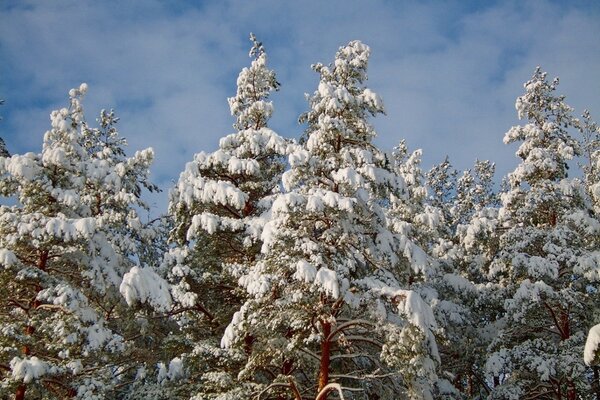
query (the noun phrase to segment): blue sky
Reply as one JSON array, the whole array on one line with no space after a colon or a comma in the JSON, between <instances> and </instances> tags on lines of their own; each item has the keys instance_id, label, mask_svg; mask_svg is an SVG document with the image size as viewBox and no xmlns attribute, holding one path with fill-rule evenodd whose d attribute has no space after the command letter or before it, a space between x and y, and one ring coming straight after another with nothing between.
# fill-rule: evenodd
<instances>
[{"instance_id":1,"label":"blue sky","mask_svg":"<svg viewBox=\"0 0 600 400\"><path fill-rule=\"evenodd\" d=\"M235 80L240 69L248 65L249 33L253 31L266 47L270 63L283 87L273 98L275 113L270 126L284 137L299 137L304 128L297 123L297 116L308 108L303 94L314 92L319 77L309 67L316 62L330 63L338 47L357 38L372 47L368 86L382 96L388 113L373 120L379 134L377 145L389 150L403 137L412 149L423 148L425 169L449 156L458 169L470 168L475 158L496 161L501 176L516 167L515 147L502 145L503 134L518 122L513 104L537 65L562 80L559 89L580 115L585 107L600 121L600 1L505 1L501 2L435 1L417 2L384 0L362 1L205 1L54 1L2 0L0 4L0 95L7 103L0 108L0 136L4 138L11 152L40 151L44 132L49 128L49 112L67 105L67 91L85 81L91 86L84 104L88 120L93 120L101 108L115 108L121 119L118 128L129 141L129 152L153 146L157 157L152 171L154 180L165 192L151 200L159 213L166 205L166 193L195 152L215 150L221 136L234 132L226 98L235 94Z\"/></svg>"}]
</instances>

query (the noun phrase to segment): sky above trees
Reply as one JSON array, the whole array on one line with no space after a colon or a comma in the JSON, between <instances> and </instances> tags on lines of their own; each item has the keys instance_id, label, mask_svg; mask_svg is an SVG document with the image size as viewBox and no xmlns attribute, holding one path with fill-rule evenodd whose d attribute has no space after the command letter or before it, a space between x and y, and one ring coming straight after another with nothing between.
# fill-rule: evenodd
<instances>
[{"instance_id":1,"label":"sky above trees","mask_svg":"<svg viewBox=\"0 0 600 400\"><path fill-rule=\"evenodd\" d=\"M297 123L298 116L309 108L303 94L314 92L319 78L310 68L311 63L327 62L339 46L358 38L372 47L368 85L382 96L387 114L373 121L379 136L375 143L387 150L404 138L411 149L422 148L425 169L449 156L458 169L470 168L475 158L495 160L499 177L516 166L515 148L501 143L505 131L518 123L513 101L538 65L561 80L560 88L579 115L587 107L597 120L600 113L600 24L600 6L594 2L537 1L533 2L447 2L443 3L318 1L286 2L274 1L167 2L155 1L134 2L6 1L0 3L0 98L7 100L0 110L0 133L12 153L39 152L42 136L49 127L49 113L67 103L67 90L87 81L90 88L85 104L89 119L102 108L114 108L121 119L118 130L128 139L130 152L150 146L157 152L152 181L168 190L195 152L216 149L219 138L235 131L226 99L235 95L237 73L248 64L248 35L252 31L268 50L270 66L275 70L282 89L273 96L275 110L270 126L283 137L298 138L305 128ZM167 190L153 199L158 213L165 209Z\"/></svg>"}]
</instances>

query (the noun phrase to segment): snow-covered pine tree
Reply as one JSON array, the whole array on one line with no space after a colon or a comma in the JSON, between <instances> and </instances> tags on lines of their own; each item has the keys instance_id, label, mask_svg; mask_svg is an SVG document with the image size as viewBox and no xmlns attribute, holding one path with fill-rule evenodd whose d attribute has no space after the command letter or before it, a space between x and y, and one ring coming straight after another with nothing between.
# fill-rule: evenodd
<instances>
[{"instance_id":1,"label":"snow-covered pine tree","mask_svg":"<svg viewBox=\"0 0 600 400\"><path fill-rule=\"evenodd\" d=\"M573 117L572 110L555 91L559 80L549 81L539 67L525 86L525 94L517 99L516 106L519 117L527 119L528 124L512 127L505 136L505 143L522 142L516 152L522 163L508 177L510 188L501 196L499 249L489 267L489 276L495 288L497 300L505 299L502 326L492 347L493 352L487 360L487 369L495 384L491 398L564 398L568 399L587 398L590 387L581 355L590 317L591 304L598 303L596 290L589 291L590 283L598 277L597 257L590 253L590 237L597 237L600 226L593 214L581 179L567 177L568 161L580 153L580 145L570 134L581 126L579 120Z\"/></svg>"},{"instance_id":2,"label":"snow-covered pine tree","mask_svg":"<svg viewBox=\"0 0 600 400\"><path fill-rule=\"evenodd\" d=\"M0 157L10 157L10 154L8 150L4 140L0 137Z\"/></svg>"},{"instance_id":3,"label":"snow-covered pine tree","mask_svg":"<svg viewBox=\"0 0 600 400\"><path fill-rule=\"evenodd\" d=\"M389 210L389 214L396 233L402 235L409 242L413 243L430 255L438 251L440 246L444 247L443 241L445 220L441 209L430 203L424 174L421 168L421 162L422 150L416 150L409 154L407 147L403 139L394 149L392 155L394 162L394 170L403 180L405 184L405 189L398 198L392 195ZM408 280L414 280L414 276L418 276L417 280L422 280L433 275L434 270L430 271L424 264L421 269L412 272L413 277Z\"/></svg>"},{"instance_id":4,"label":"snow-covered pine tree","mask_svg":"<svg viewBox=\"0 0 600 400\"><path fill-rule=\"evenodd\" d=\"M487 274L488 266L498 250L498 217L497 198L492 189L492 179L494 165L488 161L476 161L474 169L465 171L457 181L456 192L452 201L451 212L455 225L451 238L452 245L446 247L438 255L447 272L442 277L437 286L443 307L437 307L445 311L444 317L437 318L445 329L447 341L441 345L442 361L445 371L449 372L452 382L465 398L485 398L490 390L485 368L488 347L497 334L497 321L503 313L503 301L498 292L489 287Z\"/></svg>"},{"instance_id":5,"label":"snow-covered pine tree","mask_svg":"<svg viewBox=\"0 0 600 400\"><path fill-rule=\"evenodd\" d=\"M432 307L439 329L437 337L440 350L440 378L436 384L434 398L455 399L461 398L459 391L454 385L460 386L461 381L465 378L465 363L469 363L469 347L466 332L472 326L469 310L463 303L472 298L475 292L473 284L455 269L452 259L456 250L442 210L435 205L444 207L449 215L455 204L456 193L451 193L452 188L445 183L449 181L441 176L449 176L450 165L447 161L433 170L428 177L436 176L440 178L434 198L429 198L424 175L421 169L421 150L409 153L403 140L394 150L393 155L397 172L405 181L406 189L402 197L392 197L388 214L393 230L402 240L402 246L408 254L423 251L425 263L408 264L406 269L409 274L410 288L420 293Z\"/></svg>"},{"instance_id":6,"label":"snow-covered pine tree","mask_svg":"<svg viewBox=\"0 0 600 400\"><path fill-rule=\"evenodd\" d=\"M184 333L183 339L176 339L181 352L187 353L182 359L192 379L182 390L203 399L215 398L226 393L232 398L248 398L254 389L254 385L235 380L245 355L244 350L220 349L220 340L233 314L243 303L245 296L232 274L245 273L249 264L255 261L261 246L260 235L268 217L265 213L270 209L272 196L279 191L289 142L268 128L267 124L273 112L273 106L268 96L279 87L275 74L267 65L267 55L261 43L251 34L252 47L249 56L253 59L250 67L242 69L237 80L237 95L229 99L231 114L237 118L234 127L239 131L221 139L218 150L209 154L203 152L195 155L194 161L188 163L171 195L170 208L174 222L172 240L175 246L167 256L174 296L178 306L175 311Z\"/></svg>"},{"instance_id":7,"label":"snow-covered pine tree","mask_svg":"<svg viewBox=\"0 0 600 400\"><path fill-rule=\"evenodd\" d=\"M3 394L13 393L15 399L34 398L102 398L116 389L135 355L135 348L130 346L129 335L140 330L134 320L126 316L126 305L119 292L123 276L132 265L142 238L153 235L141 223L136 210L145 205L139 199L141 187L154 188L147 182L148 168L154 156L150 148L126 159L122 151L122 143L112 126L115 121L111 113L101 113L101 129L90 129L85 122L80 99L88 88L84 83L79 88L70 90L70 107L51 112L52 127L45 135L41 154L28 153L0 159L0 195L15 198L15 206L0 206L0 314L2 329L0 335L0 361L3 371L1 385Z\"/></svg>"},{"instance_id":8,"label":"snow-covered pine tree","mask_svg":"<svg viewBox=\"0 0 600 400\"><path fill-rule=\"evenodd\" d=\"M495 164L489 161L476 160L473 168L466 170L459 176L458 172L453 168L448 156L443 162L431 168L426 174L427 184L431 191L430 201L432 205L442 210L450 235L455 235L458 224L465 224L475 212L489 205L494 205L498 203L498 199L493 189L493 177L495 169Z\"/></svg>"},{"instance_id":9,"label":"snow-covered pine tree","mask_svg":"<svg viewBox=\"0 0 600 400\"><path fill-rule=\"evenodd\" d=\"M430 198L428 202L433 206L441 210L447 226L448 235L452 235L454 224L452 224L453 219L452 214L453 203L456 196L456 184L458 172L453 167L448 156L446 156L443 162L432 167L426 174L426 182L430 192Z\"/></svg>"},{"instance_id":10,"label":"snow-covered pine tree","mask_svg":"<svg viewBox=\"0 0 600 400\"><path fill-rule=\"evenodd\" d=\"M581 123L583 158L585 162L581 165L583 170L586 189L591 201L595 219L600 221L600 126L593 120L589 111L585 110L583 114ZM600 399L600 366L598 366L598 339L600 331L600 303L588 305L593 308L593 316L589 323L599 324L590 327L584 351L584 361L591 369L592 392L596 395L596 399ZM598 231L594 234L590 234L588 244L591 251L581 262L584 271L592 281L598 281L597 272L600 268L600 254L597 250L600 246L600 236Z\"/></svg>"},{"instance_id":11,"label":"snow-covered pine tree","mask_svg":"<svg viewBox=\"0 0 600 400\"><path fill-rule=\"evenodd\" d=\"M465 250L461 244L461 234L467 228L461 224L469 220L474 214L495 215L494 210L485 208L494 205L494 196L492 188L493 164L488 161L476 161L473 170L467 170L458 178L448 159L431 169L427 174L432 193L431 197L427 197L426 189L422 183L423 175L419 167L419 152L414 152L409 156L405 146L402 142L396 149L395 154L398 172L406 182L408 196L392 202L391 215L408 239L425 250L433 267L429 269L429 276L413 271L413 287L423 292L432 306L436 320L440 328L438 339L441 360L440 375L436 395L440 398L451 399L466 396L470 398L485 394L485 375L483 369L485 361L485 344L490 341L481 326L485 326L484 319L480 319L479 288L477 283L483 282L476 263L482 260L482 255Z\"/></svg>"},{"instance_id":12,"label":"snow-covered pine tree","mask_svg":"<svg viewBox=\"0 0 600 400\"><path fill-rule=\"evenodd\" d=\"M415 398L430 398L430 386L435 381L436 345L432 332L436 328L431 310L416 292L408 290L407 273L399 262L396 236L388 229L383 206L389 203L389 193L402 191L403 183L393 171L388 159L372 142L375 132L366 118L384 111L379 97L364 85L370 48L358 41L354 41L339 49L331 67L318 64L313 67L320 75L319 88L310 99L311 110L300 118L309 125L301 144L289 157L290 169L283 177L286 192L277 196L271 210L271 218L263 230L262 256L238 280L250 296L234 316L221 342L225 347L243 349L248 353L248 360L240 376L263 385L259 398L328 398L333 390L348 398L401 398L408 392Z\"/></svg>"},{"instance_id":13,"label":"snow-covered pine tree","mask_svg":"<svg viewBox=\"0 0 600 400\"><path fill-rule=\"evenodd\" d=\"M487 160L476 160L473 169L465 170L462 174L456 181L456 194L452 212L453 220L455 225L466 224L471 218L475 214L486 207L497 206L499 200L493 189L493 178L495 170L495 164Z\"/></svg>"},{"instance_id":14,"label":"snow-covered pine tree","mask_svg":"<svg viewBox=\"0 0 600 400\"><path fill-rule=\"evenodd\" d=\"M440 375L453 385L440 383L440 388L446 388L445 397L451 398L483 396L488 392L484 368L487 346L491 340L488 330L489 324L484 303L487 279L482 272L482 267L489 258L487 245L493 245L488 241L490 233L494 234L497 212L496 207L498 200L493 188L494 163L476 160L474 167L459 174L447 158L443 162L433 167L426 175L431 194L428 200L429 206L440 210L441 220L438 224L436 244L429 252L438 263L437 275L428 283L435 291L434 314L443 333L439 341L442 364Z\"/></svg>"},{"instance_id":15,"label":"snow-covered pine tree","mask_svg":"<svg viewBox=\"0 0 600 400\"><path fill-rule=\"evenodd\" d=\"M7 148L4 140L0 136L0 157L10 157L10 154ZM4 104L4 100L0 99L0 105L2 105ZM0 120L1 122L2 118L0 115Z\"/></svg>"},{"instance_id":16,"label":"snow-covered pine tree","mask_svg":"<svg viewBox=\"0 0 600 400\"><path fill-rule=\"evenodd\" d=\"M582 116L583 121L580 125L580 129L582 133L582 141L583 157L585 162L581 165L584 173L585 183L586 188L593 202L596 215L600 214L600 126L593 120L589 111L585 110Z\"/></svg>"}]
</instances>

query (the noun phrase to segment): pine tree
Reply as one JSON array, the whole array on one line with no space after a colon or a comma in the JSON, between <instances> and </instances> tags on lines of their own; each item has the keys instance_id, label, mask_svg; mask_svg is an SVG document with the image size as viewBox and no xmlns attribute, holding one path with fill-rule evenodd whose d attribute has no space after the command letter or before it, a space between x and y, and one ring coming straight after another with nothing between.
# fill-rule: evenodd
<instances>
[{"instance_id":1,"label":"pine tree","mask_svg":"<svg viewBox=\"0 0 600 400\"><path fill-rule=\"evenodd\" d=\"M466 224L474 214L488 206L493 206L498 204L498 200L494 193L493 186L493 179L495 168L495 164L489 161L476 160L473 169L465 170L456 182L456 197L451 211L455 225Z\"/></svg>"},{"instance_id":2,"label":"pine tree","mask_svg":"<svg viewBox=\"0 0 600 400\"><path fill-rule=\"evenodd\" d=\"M269 95L279 88L275 73L267 67L267 55L261 43L251 34L252 47L249 56L253 59L250 67L242 69L237 80L237 95L229 99L231 113L236 119L234 126L238 131L221 139L218 150L210 154L202 153L196 154L193 161L187 165L171 195L170 208L174 222L172 240L175 246L167 256L174 296L179 308L174 311L186 336L178 345L187 355L182 358L193 380L184 390L188 393L196 393L201 399L222 396L227 391L232 398L248 397L254 385L236 381L240 363L245 359L245 352L220 348L220 340L235 310L239 309L244 300L244 292L238 287L236 276L243 272L256 258L261 246L260 236L267 219L273 195L279 191L286 153L290 143L266 126L274 110Z\"/></svg>"},{"instance_id":3,"label":"pine tree","mask_svg":"<svg viewBox=\"0 0 600 400\"><path fill-rule=\"evenodd\" d=\"M583 157L585 162L582 166L586 190L591 202L591 207L595 219L600 221L600 128L597 123L593 121L590 112L585 110L582 116L583 120L581 124ZM600 324L589 327L590 329L584 351L584 362L592 369L591 378L592 391L596 395L596 399L600 399L600 368L597 364L597 357L598 335ZM596 250L600 245L600 235L596 232L590 230L588 244L589 254L581 260L582 269L588 278L594 282L598 281L597 271L600 266L600 255ZM589 325L600 322L600 316L599 303L587 304L594 312Z\"/></svg>"},{"instance_id":4,"label":"pine tree","mask_svg":"<svg viewBox=\"0 0 600 400\"><path fill-rule=\"evenodd\" d=\"M413 397L430 397L430 384L435 380L436 344L432 333L435 323L430 309L416 292L405 290L407 273L396 255L399 247L395 235L389 231L383 206L388 203L390 192L402 190L402 181L393 172L386 156L372 144L375 133L366 118L384 111L379 97L364 85L370 48L355 40L339 50L331 67L318 64L312 67L320 74L319 88L310 99L311 110L300 118L309 125L299 148L289 156L290 169L283 177L286 192L278 195L271 208L271 219L263 230L261 256L239 280L248 293L248 299L235 314L221 342L227 347L243 349L248 353L248 360L240 376L262 384L261 396L298 399L309 396L325 400L333 390L347 397L396 398L410 392Z\"/></svg>"},{"instance_id":5,"label":"pine tree","mask_svg":"<svg viewBox=\"0 0 600 400\"><path fill-rule=\"evenodd\" d=\"M0 157L10 157L10 154L3 139L0 136Z\"/></svg>"},{"instance_id":6,"label":"pine tree","mask_svg":"<svg viewBox=\"0 0 600 400\"><path fill-rule=\"evenodd\" d=\"M433 166L426 174L427 186L431 190L431 195L429 202L435 207L441 210L445 221L448 226L447 229L449 237L454 232L455 224L453 220L452 210L454 203L458 172L453 167L448 156L442 163Z\"/></svg>"},{"instance_id":7,"label":"pine tree","mask_svg":"<svg viewBox=\"0 0 600 400\"><path fill-rule=\"evenodd\" d=\"M585 110L582 116L584 122L579 126L582 133L582 142L583 156L585 163L581 165L584 175L585 186L594 204L594 210L597 215L600 211L600 127L597 123L593 121L590 112Z\"/></svg>"},{"instance_id":8,"label":"pine tree","mask_svg":"<svg viewBox=\"0 0 600 400\"><path fill-rule=\"evenodd\" d=\"M0 136L0 157L10 157L10 154L3 139ZM4 104L4 100L0 99L0 105L2 105ZM1 122L2 118L0 115L0 120Z\"/></svg>"},{"instance_id":9,"label":"pine tree","mask_svg":"<svg viewBox=\"0 0 600 400\"><path fill-rule=\"evenodd\" d=\"M134 265L134 258L145 237L152 236L152 230L142 227L136 208L145 206L139 198L141 187L154 188L147 180L148 169L153 157L152 149L146 149L127 159L122 150L123 143L112 126L116 120L112 115L102 112L100 129L89 129L84 118L81 99L88 86L84 84L70 91L70 107L51 113L52 129L45 133L42 154L29 153L0 159L0 191L2 195L16 198L15 206L0 206L0 275L1 341L0 362L6 372L2 377L2 390L14 393L14 399L60 397L100 398L115 390L124 371L122 367L136 355L127 335L138 329L134 320L126 317L127 307L118 290L125 272Z\"/></svg>"},{"instance_id":10,"label":"pine tree","mask_svg":"<svg viewBox=\"0 0 600 400\"><path fill-rule=\"evenodd\" d=\"M487 273L489 265L498 251L498 217L497 198L492 189L493 164L488 161L476 161L474 171L466 170L457 181L457 186L451 209L456 226L450 240L452 244L445 247L439 254L440 259L445 267L446 273L438 283L437 288L440 294L442 308L445 312L445 318L438 318L446 330L447 341L442 346L442 362L454 385L465 398L485 398L490 390L490 384L485 367L490 344L496 338L498 329L497 322L504 313L501 294L490 287Z\"/></svg>"},{"instance_id":11,"label":"pine tree","mask_svg":"<svg viewBox=\"0 0 600 400\"><path fill-rule=\"evenodd\" d=\"M452 189L443 176L448 177L447 172L451 168L448 161L433 169L429 175L430 179L441 178L433 198L428 197L428 191L425 185L425 176L420 167L421 150L409 153L403 140L393 153L397 172L406 182L405 196L392 199L389 216L395 231L403 238L403 248L423 251L425 262L415 265L417 269L409 269L411 289L421 292L431 306L439 328L437 336L441 360L439 374L440 378L436 383L434 398L457 399L461 398L459 390L455 387L471 376L464 372L469 370L469 341L472 336L467 334L473 323L466 301L474 297L474 286L464 275L457 271L452 261L456 252L456 246L442 210L446 210L449 218L455 206L456 193L450 193Z\"/></svg>"},{"instance_id":12,"label":"pine tree","mask_svg":"<svg viewBox=\"0 0 600 400\"><path fill-rule=\"evenodd\" d=\"M445 222L443 213L441 209L429 201L425 175L421 168L421 157L423 152L419 149L409 154L405 142L401 141L394 149L392 156L394 160L394 167L396 174L402 178L405 184L405 190L397 197L391 197L390 214L394 224L400 224L393 229L399 234L404 234L407 239L415 243L431 257L436 257L440 246L444 246L440 241L444 235L444 228ZM413 273L425 278L433 272L422 270ZM422 267L427 269L427 265Z\"/></svg>"},{"instance_id":13,"label":"pine tree","mask_svg":"<svg viewBox=\"0 0 600 400\"><path fill-rule=\"evenodd\" d=\"M527 119L528 124L513 127L506 134L505 143L522 142L517 152L522 161L508 179L510 186L503 195L499 216L499 247L489 267L489 277L493 283L498 299L504 299L504 313L499 322L503 324L492 347L496 351L487 359L487 368L495 384L491 398L560 398L573 399L586 397L589 387L582 358L583 349L591 301L597 296L588 291L592 271L586 271L585 266L595 259L590 252L590 238L598 236L598 221L592 216L583 183L578 178L568 178L568 162L581 152L579 144L570 133L580 129L580 121L572 116L572 110L564 101L564 97L554 94L559 80L548 81L545 73L538 68L530 81L525 84L525 94L517 99L516 106L519 117Z\"/></svg>"}]
</instances>

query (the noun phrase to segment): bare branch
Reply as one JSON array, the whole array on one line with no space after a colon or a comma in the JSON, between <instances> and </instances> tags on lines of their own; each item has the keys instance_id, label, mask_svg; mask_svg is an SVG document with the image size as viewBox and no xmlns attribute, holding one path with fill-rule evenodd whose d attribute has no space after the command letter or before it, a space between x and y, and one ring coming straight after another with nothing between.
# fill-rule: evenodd
<instances>
[{"instance_id":1,"label":"bare branch","mask_svg":"<svg viewBox=\"0 0 600 400\"><path fill-rule=\"evenodd\" d=\"M325 400L328 393L332 390L337 390L339 394L340 398L340 400L345 400L343 394L341 385L337 383L330 383L323 387L323 389L316 395L318 396L314 399L317 400Z\"/></svg>"},{"instance_id":2,"label":"bare branch","mask_svg":"<svg viewBox=\"0 0 600 400\"><path fill-rule=\"evenodd\" d=\"M357 319L355 320L351 320L342 324L338 325L336 329L332 331L332 332L327 338L327 340L331 340L340 332L347 328L354 326L358 326L362 325L370 327L374 326L374 324L367 320Z\"/></svg>"}]
</instances>

